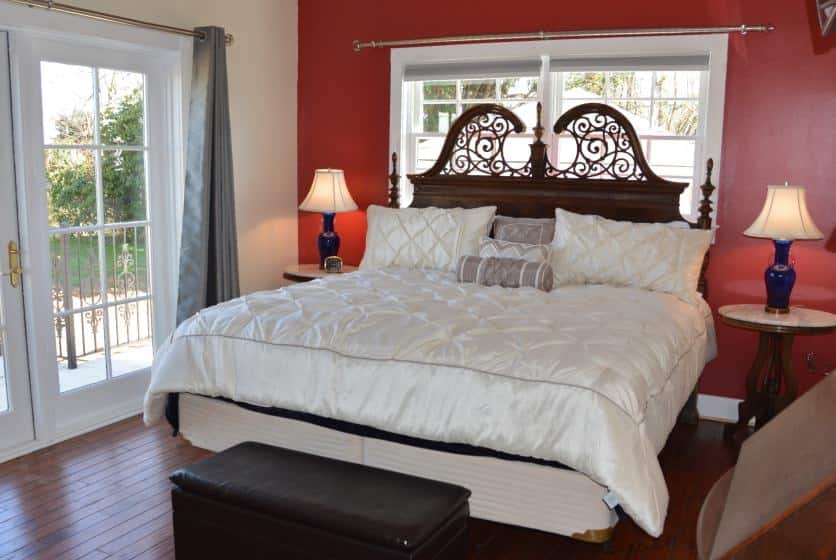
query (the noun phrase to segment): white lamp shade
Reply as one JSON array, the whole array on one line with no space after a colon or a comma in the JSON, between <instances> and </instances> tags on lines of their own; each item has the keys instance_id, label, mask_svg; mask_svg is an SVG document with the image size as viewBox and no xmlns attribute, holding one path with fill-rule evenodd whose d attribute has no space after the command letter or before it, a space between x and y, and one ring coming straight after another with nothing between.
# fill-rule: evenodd
<instances>
[{"instance_id":1,"label":"white lamp shade","mask_svg":"<svg viewBox=\"0 0 836 560\"><path fill-rule=\"evenodd\" d=\"M353 211L359 209L348 190L343 171L336 169L317 169L310 189L307 195L298 208L304 211L328 213L333 213Z\"/></svg>"},{"instance_id":2,"label":"white lamp shade","mask_svg":"<svg viewBox=\"0 0 836 560\"><path fill-rule=\"evenodd\" d=\"M767 197L761 213L750 227L744 231L744 235L754 237L785 240L798 240L823 239L823 234L814 223L807 207L806 200L806 191L804 187L794 186L768 186Z\"/></svg>"}]
</instances>

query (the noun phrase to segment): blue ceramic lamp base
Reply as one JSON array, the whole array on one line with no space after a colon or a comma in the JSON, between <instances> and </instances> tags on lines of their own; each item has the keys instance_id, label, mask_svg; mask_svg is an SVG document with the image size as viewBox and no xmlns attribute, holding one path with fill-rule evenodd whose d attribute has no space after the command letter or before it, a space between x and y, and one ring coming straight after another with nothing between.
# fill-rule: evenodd
<instances>
[{"instance_id":1,"label":"blue ceramic lamp base","mask_svg":"<svg viewBox=\"0 0 836 560\"><path fill-rule=\"evenodd\" d=\"M317 243L320 260L320 269L324 269L324 263L326 258L330 256L337 256L340 245L340 237L334 230L334 225L335 213L322 213L323 219L323 228L318 237Z\"/></svg>"},{"instance_id":2,"label":"blue ceramic lamp base","mask_svg":"<svg viewBox=\"0 0 836 560\"><path fill-rule=\"evenodd\" d=\"M779 314L788 313L790 309L789 303L790 297L796 278L796 273L793 267L789 262L789 254L792 240L774 240L775 250L775 261L765 272L765 281L767 293L767 299L766 312Z\"/></svg>"}]
</instances>

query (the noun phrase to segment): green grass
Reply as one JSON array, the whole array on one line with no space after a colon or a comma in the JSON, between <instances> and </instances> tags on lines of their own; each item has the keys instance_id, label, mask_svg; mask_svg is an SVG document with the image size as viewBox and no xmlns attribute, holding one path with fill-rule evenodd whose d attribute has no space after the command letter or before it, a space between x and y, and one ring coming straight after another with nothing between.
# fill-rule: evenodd
<instances>
[{"instance_id":1,"label":"green grass","mask_svg":"<svg viewBox=\"0 0 836 560\"><path fill-rule=\"evenodd\" d=\"M77 289L81 287L81 281L90 279L91 269L88 259L88 255L92 256L92 265L93 285L98 286L98 248L97 237L84 234L68 234L66 243L69 271L72 287ZM133 239L128 238L129 251L133 255L135 263L129 267L130 272L136 273L137 289L147 292L148 276L146 245L144 232L134 245ZM117 260L122 251L122 237L118 235L115 247L111 235L105 235L105 265L107 274L108 288L112 289L116 274L122 273L122 265ZM50 252L52 257L63 255L59 235L51 235L50 240ZM64 267L59 263L56 274L63 274ZM89 289L90 284L85 282L84 289Z\"/></svg>"}]
</instances>

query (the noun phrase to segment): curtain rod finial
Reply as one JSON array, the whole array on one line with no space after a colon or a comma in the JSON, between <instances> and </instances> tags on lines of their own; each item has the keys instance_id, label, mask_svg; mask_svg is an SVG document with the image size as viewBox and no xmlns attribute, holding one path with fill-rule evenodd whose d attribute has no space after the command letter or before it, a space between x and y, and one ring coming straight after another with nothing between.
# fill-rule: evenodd
<instances>
[{"instance_id":1,"label":"curtain rod finial","mask_svg":"<svg viewBox=\"0 0 836 560\"><path fill-rule=\"evenodd\" d=\"M360 41L358 40L353 40L352 45L353 50L354 52L358 52L361 50L360 47Z\"/></svg>"}]
</instances>

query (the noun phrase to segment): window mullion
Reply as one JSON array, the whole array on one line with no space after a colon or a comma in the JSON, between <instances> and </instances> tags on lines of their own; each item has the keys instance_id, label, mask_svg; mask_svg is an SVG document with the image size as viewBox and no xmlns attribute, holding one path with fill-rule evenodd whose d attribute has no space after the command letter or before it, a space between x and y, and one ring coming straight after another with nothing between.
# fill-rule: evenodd
<instances>
[{"instance_id":1,"label":"window mullion","mask_svg":"<svg viewBox=\"0 0 836 560\"><path fill-rule=\"evenodd\" d=\"M111 350L109 336L109 316L107 282L107 272L104 201L102 166L103 153L101 148L95 148L94 152L95 178L97 213L97 226L99 273L99 278L102 315L102 322L106 375L109 381L112 377ZM99 88L99 69L95 66L92 71L93 83L93 105L94 145L101 146L101 104Z\"/></svg>"}]
</instances>

